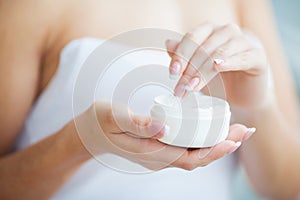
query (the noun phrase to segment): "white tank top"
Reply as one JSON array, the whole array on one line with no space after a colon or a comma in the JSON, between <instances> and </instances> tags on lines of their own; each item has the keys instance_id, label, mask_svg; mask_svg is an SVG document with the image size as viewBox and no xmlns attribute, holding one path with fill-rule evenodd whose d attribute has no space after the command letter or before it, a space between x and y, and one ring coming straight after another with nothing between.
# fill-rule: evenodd
<instances>
[{"instance_id":1,"label":"white tank top","mask_svg":"<svg viewBox=\"0 0 300 200\"><path fill-rule=\"evenodd\" d=\"M135 199L151 200L156 199L207 199L226 200L232 199L232 182L235 163L233 156L227 156L212 163L205 167L198 168L192 171L187 171L175 168L170 168L155 172L139 174L124 173L110 168L93 159L85 163L74 175L53 197L53 199L124 199L130 200ZM65 124L73 118L72 103L72 95L76 78L84 61L87 57L103 40L88 38L82 38L71 42L62 50L59 65L56 73L48 86L40 96L33 107L28 117L18 143L17 149L21 149L32 144L37 142L61 129ZM148 89L148 91L137 96L133 110L140 112L144 112L145 108L144 104L148 104L152 102L153 96L160 92L158 88ZM167 66L170 60L167 55L157 55L147 52L147 55L139 55L138 58L144 61L149 59ZM131 165L135 167L139 170L143 168L126 160L110 155L106 155L102 158L107 160L111 159L117 165L122 162L125 165ZM110 89L102 92L101 96Z\"/></svg>"}]
</instances>

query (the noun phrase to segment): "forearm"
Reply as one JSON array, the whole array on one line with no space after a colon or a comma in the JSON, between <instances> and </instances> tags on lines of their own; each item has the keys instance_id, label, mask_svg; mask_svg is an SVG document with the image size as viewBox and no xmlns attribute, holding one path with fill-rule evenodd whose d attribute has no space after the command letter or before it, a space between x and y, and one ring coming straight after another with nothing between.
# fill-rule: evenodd
<instances>
[{"instance_id":1,"label":"forearm","mask_svg":"<svg viewBox=\"0 0 300 200\"><path fill-rule=\"evenodd\" d=\"M63 129L49 137L25 149L8 155L0 159L0 186L1 190L0 195L0 199L47 199L53 195L69 178L76 169L87 160L91 157L90 156L81 143L76 131L74 123L71 120Z\"/></svg>"},{"instance_id":2,"label":"forearm","mask_svg":"<svg viewBox=\"0 0 300 200\"><path fill-rule=\"evenodd\" d=\"M273 97L272 99L265 108L253 113L249 115L245 114L241 118L243 122L252 127L256 127L257 131L252 138L243 144L240 150L239 154L253 185L260 193L273 196L271 198L292 197L296 192L300 193L300 175L298 172L300 168L300 160L296 158L300 151L300 142L298 132L298 128L287 120L279 109Z\"/></svg>"}]
</instances>

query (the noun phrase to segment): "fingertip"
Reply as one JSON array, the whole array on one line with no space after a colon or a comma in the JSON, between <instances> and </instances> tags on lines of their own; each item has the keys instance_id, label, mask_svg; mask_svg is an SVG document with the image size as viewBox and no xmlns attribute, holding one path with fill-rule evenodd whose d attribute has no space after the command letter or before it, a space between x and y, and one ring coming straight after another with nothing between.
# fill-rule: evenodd
<instances>
[{"instance_id":1,"label":"fingertip","mask_svg":"<svg viewBox=\"0 0 300 200\"><path fill-rule=\"evenodd\" d=\"M151 137L162 137L169 134L171 130L170 126L166 124L164 124L157 120L153 119L151 123L147 128L148 135Z\"/></svg>"},{"instance_id":2,"label":"fingertip","mask_svg":"<svg viewBox=\"0 0 300 200\"><path fill-rule=\"evenodd\" d=\"M173 48L174 49L175 49L179 42L175 40L170 39L166 39L165 44L168 46L172 46Z\"/></svg>"},{"instance_id":3,"label":"fingertip","mask_svg":"<svg viewBox=\"0 0 300 200\"><path fill-rule=\"evenodd\" d=\"M183 97L184 93L185 95L186 90L185 86L186 88L186 86L182 84L180 84L176 86L174 90L174 96L179 97Z\"/></svg>"},{"instance_id":4,"label":"fingertip","mask_svg":"<svg viewBox=\"0 0 300 200\"><path fill-rule=\"evenodd\" d=\"M169 70L170 70L170 74L175 76L179 76L181 71L181 64L179 60L173 60L171 63Z\"/></svg>"},{"instance_id":5,"label":"fingertip","mask_svg":"<svg viewBox=\"0 0 300 200\"><path fill-rule=\"evenodd\" d=\"M229 129L230 133L232 131L236 131L236 129L239 129L239 131L243 131L244 132L248 130L246 126L241 124L234 124L230 126L230 131Z\"/></svg>"},{"instance_id":6,"label":"fingertip","mask_svg":"<svg viewBox=\"0 0 300 200\"><path fill-rule=\"evenodd\" d=\"M220 59L214 59L213 61L214 67L216 70L221 72L224 71L228 71L231 69L227 66L229 65L224 61L226 60Z\"/></svg>"},{"instance_id":7,"label":"fingertip","mask_svg":"<svg viewBox=\"0 0 300 200\"><path fill-rule=\"evenodd\" d=\"M184 88L186 91L191 92L195 89L190 86L191 85L186 85Z\"/></svg>"},{"instance_id":8,"label":"fingertip","mask_svg":"<svg viewBox=\"0 0 300 200\"><path fill-rule=\"evenodd\" d=\"M230 154L237 150L241 145L243 143L241 141L235 142L234 141L230 141L230 146L226 154Z\"/></svg>"},{"instance_id":9,"label":"fingertip","mask_svg":"<svg viewBox=\"0 0 300 200\"><path fill-rule=\"evenodd\" d=\"M235 151L241 144L230 140L226 140L212 147L208 148L203 152L200 151L198 157L201 160L205 160L209 162L211 162L220 158Z\"/></svg>"},{"instance_id":10,"label":"fingertip","mask_svg":"<svg viewBox=\"0 0 300 200\"><path fill-rule=\"evenodd\" d=\"M175 50L176 51L178 44L179 43L175 40L167 39L165 42L165 44L167 51L170 56L171 57L175 56L174 55Z\"/></svg>"},{"instance_id":11,"label":"fingertip","mask_svg":"<svg viewBox=\"0 0 300 200\"><path fill-rule=\"evenodd\" d=\"M218 65L222 65L225 61L223 59L219 59L217 58L215 59L214 60L214 64L220 66Z\"/></svg>"},{"instance_id":12,"label":"fingertip","mask_svg":"<svg viewBox=\"0 0 300 200\"><path fill-rule=\"evenodd\" d=\"M248 132L253 133L257 132L256 131L256 128L254 127L250 128L248 128Z\"/></svg>"},{"instance_id":13,"label":"fingertip","mask_svg":"<svg viewBox=\"0 0 300 200\"><path fill-rule=\"evenodd\" d=\"M170 129L170 126L166 125L165 124L164 128L163 132L164 130L164 135L169 135L171 127Z\"/></svg>"},{"instance_id":14,"label":"fingertip","mask_svg":"<svg viewBox=\"0 0 300 200\"><path fill-rule=\"evenodd\" d=\"M155 139L159 139L163 137L168 135L170 132L170 126L166 125L164 125L162 129L156 134L152 137Z\"/></svg>"},{"instance_id":15,"label":"fingertip","mask_svg":"<svg viewBox=\"0 0 300 200\"><path fill-rule=\"evenodd\" d=\"M187 85L185 86L185 90L190 92L195 90L195 89L200 83L200 79L199 77L195 77L190 80L189 81Z\"/></svg>"},{"instance_id":16,"label":"fingertip","mask_svg":"<svg viewBox=\"0 0 300 200\"><path fill-rule=\"evenodd\" d=\"M254 127L250 128L248 128L246 133L245 134L243 138L243 140L247 140L256 132L256 128Z\"/></svg>"},{"instance_id":17,"label":"fingertip","mask_svg":"<svg viewBox=\"0 0 300 200\"><path fill-rule=\"evenodd\" d=\"M236 147L240 147L242 143L241 141L237 141L239 142L235 142L234 145Z\"/></svg>"},{"instance_id":18,"label":"fingertip","mask_svg":"<svg viewBox=\"0 0 300 200\"><path fill-rule=\"evenodd\" d=\"M153 136L153 139L161 139L164 135L164 133L162 132L159 133Z\"/></svg>"},{"instance_id":19,"label":"fingertip","mask_svg":"<svg viewBox=\"0 0 300 200\"><path fill-rule=\"evenodd\" d=\"M162 123L156 120L152 120L152 123L151 121L149 128L148 126L148 131L151 137L152 136L159 134L162 130L163 130L164 126Z\"/></svg>"},{"instance_id":20,"label":"fingertip","mask_svg":"<svg viewBox=\"0 0 300 200\"><path fill-rule=\"evenodd\" d=\"M246 126L239 124L233 124L235 125L231 125L229 130L229 134L228 135L227 140L235 141L236 142L240 141L244 141L245 135L247 134L248 128Z\"/></svg>"}]
</instances>

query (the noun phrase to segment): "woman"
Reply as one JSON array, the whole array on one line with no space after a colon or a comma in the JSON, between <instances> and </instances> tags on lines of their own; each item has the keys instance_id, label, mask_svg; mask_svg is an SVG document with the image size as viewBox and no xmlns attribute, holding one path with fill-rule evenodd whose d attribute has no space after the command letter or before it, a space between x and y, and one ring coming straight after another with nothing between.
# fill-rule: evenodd
<instances>
[{"instance_id":1,"label":"woman","mask_svg":"<svg viewBox=\"0 0 300 200\"><path fill-rule=\"evenodd\" d=\"M257 127L257 132L253 138L242 145L239 156L246 168L253 185L261 194L276 198L294 198L300 190L298 173L299 161L294 161L294 156L299 149L297 131L299 115L294 89L286 63L282 55L274 27L268 3L264 1L218 1L165 1L161 2L135 1L125 2L116 0L108 2L91 0L85 1L46 1L0 1L1 45L0 52L1 130L0 148L1 152L1 198L34 198L43 199L52 197L60 199L65 198L103 198L107 199L122 198L190 198L230 199L230 177L234 162L231 158L220 159L210 166L196 169L189 174L175 169L166 169L152 174L137 176L122 174L106 168L92 170L95 164L79 139L73 120L67 118L56 123L52 123L66 110L57 110L59 115L55 115L48 110L39 109L39 104L52 102L55 106L63 98L50 91L49 85L54 85L52 78L68 55L74 58L77 54L88 42L81 40L82 45L66 45L78 38L84 37L107 38L124 31L147 26L174 30L183 33L189 33L180 41L169 40L166 44L171 56L170 73L181 77L174 92L178 97L184 95L187 84L194 90L198 90L202 87L192 68L182 61L178 55L185 54L185 40L193 37L201 47L205 47L215 60L215 66L222 74L228 99L232 106L234 118L250 127ZM99 101L74 119L85 122L86 134L93 134L95 124L101 124L102 130L101 134L131 153L149 152L165 145L154 140L165 134L167 128L162 128L161 124L149 118L130 114L135 124L127 117L128 109L121 105L117 108L118 112L117 119L111 117L112 109L106 101ZM97 146L99 153L113 153L152 169L160 169L161 165L155 165L152 161L190 170L207 164L237 149L242 141L249 138L254 131L241 125L233 125L226 141L215 146L211 152L199 160L199 154L205 153L203 149L188 151L181 148L168 147L164 153L141 157L117 151L105 142ZM267 60L262 50L255 47L238 27L234 25L220 26L228 22L235 23L241 27L252 31L260 38L266 50L269 63L274 76L274 93L267 89ZM42 134L50 136L34 142L25 142L13 151L17 138L28 132L30 127L36 135ZM136 136L149 137L143 140L126 134L114 134L125 132L116 125L116 120L124 122L126 131ZM182 156L172 163L174 153L184 152ZM197 26L201 21L214 20L216 24L206 23ZM98 121L93 123L95 107ZM278 145L290 147L283 151ZM288 169L285 163L293 163ZM68 62L63 65L79 64ZM39 122L41 116L46 117ZM289 181L289 185L284 184ZM213 192L217 188L218 192Z\"/></svg>"}]
</instances>

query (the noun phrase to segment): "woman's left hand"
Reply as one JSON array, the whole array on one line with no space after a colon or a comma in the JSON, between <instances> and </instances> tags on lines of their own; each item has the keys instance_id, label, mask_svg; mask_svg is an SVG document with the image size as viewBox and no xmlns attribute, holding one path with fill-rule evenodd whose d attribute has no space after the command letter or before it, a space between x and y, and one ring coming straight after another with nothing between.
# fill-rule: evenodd
<instances>
[{"instance_id":1,"label":"woman's left hand","mask_svg":"<svg viewBox=\"0 0 300 200\"><path fill-rule=\"evenodd\" d=\"M256 38L244 32L235 24L228 24L223 26L219 26L211 23L204 23L185 35L180 42L172 40L167 40L166 45L169 54L172 58L169 69L171 77L178 76L180 77L174 91L174 95L182 97L188 90L199 91L207 84L204 80L208 77L201 76L202 72L205 68L209 68L213 73L221 75L224 84L227 100L232 104L243 108L247 110L259 108L265 104L268 94L268 79L267 75L268 69L268 62L266 56L262 47Z\"/></svg>"}]
</instances>

